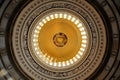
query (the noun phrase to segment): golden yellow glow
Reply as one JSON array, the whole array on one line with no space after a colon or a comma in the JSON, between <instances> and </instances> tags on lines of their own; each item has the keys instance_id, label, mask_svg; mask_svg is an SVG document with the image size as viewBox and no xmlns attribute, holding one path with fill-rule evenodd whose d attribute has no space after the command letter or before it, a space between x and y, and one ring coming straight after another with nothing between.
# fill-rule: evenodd
<instances>
[{"instance_id":1,"label":"golden yellow glow","mask_svg":"<svg viewBox=\"0 0 120 80\"><path fill-rule=\"evenodd\" d=\"M32 43L33 41L33 46L35 53L38 58L42 60L47 64L49 64L49 66L59 67L63 67L68 66L75 63L79 59L83 56L85 50L87 45L87 32L86 32L84 27L80 20L72 15L65 13L53 13L55 14L50 14L39 21L38 25L36 25L35 30L34 28Z\"/></svg>"},{"instance_id":2,"label":"golden yellow glow","mask_svg":"<svg viewBox=\"0 0 120 80\"><path fill-rule=\"evenodd\" d=\"M77 29L76 25L72 22L69 20L61 18L59 18L51 20L44 25L41 29L39 35L39 47L45 55L46 52L48 57L49 56L50 56L54 58L54 62L56 59L56 62L59 62L65 61L70 59L74 57L77 53L79 50L80 49L82 40L81 39L82 37L80 32L79 29ZM62 33L67 36L67 43L62 45L65 45L62 47L56 46L54 42L53 41L53 37L58 33ZM57 37L56 42L58 42L58 44L62 44L63 41L64 43L64 38L62 37ZM59 67L60 65L60 63L59 63Z\"/></svg>"}]
</instances>

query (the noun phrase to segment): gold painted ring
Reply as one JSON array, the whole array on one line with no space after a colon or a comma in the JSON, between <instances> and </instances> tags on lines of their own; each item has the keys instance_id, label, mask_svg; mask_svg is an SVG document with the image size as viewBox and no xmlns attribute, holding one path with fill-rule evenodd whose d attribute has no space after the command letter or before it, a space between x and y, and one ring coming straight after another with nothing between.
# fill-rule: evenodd
<instances>
[{"instance_id":1,"label":"gold painted ring","mask_svg":"<svg viewBox=\"0 0 120 80\"><path fill-rule=\"evenodd\" d=\"M65 67L74 64L80 59L84 56L86 48L87 48L88 44L88 34L86 29L85 28L84 24L80 19L73 15L69 13L65 12L53 12L55 13L51 13L46 16L42 17L35 26L32 32L31 42L32 44L32 48L35 55L40 61L47 65L52 67L56 67L60 68L61 67Z\"/></svg>"}]
</instances>

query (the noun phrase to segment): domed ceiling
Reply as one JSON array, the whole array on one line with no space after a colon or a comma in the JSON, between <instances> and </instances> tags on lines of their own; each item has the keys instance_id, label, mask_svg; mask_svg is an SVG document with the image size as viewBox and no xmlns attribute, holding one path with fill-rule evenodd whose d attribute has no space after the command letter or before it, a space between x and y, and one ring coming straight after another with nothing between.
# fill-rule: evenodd
<instances>
[{"instance_id":1,"label":"domed ceiling","mask_svg":"<svg viewBox=\"0 0 120 80\"><path fill-rule=\"evenodd\" d=\"M119 80L120 78L119 71L120 73L120 59L119 44L120 12L119 13L120 6L118 5L119 1L117 0L113 1L107 0L108 1L102 0L93 0L95 1L89 0L32 0L34 1L28 0L6 0L8 1L1 0L0 3L0 43L0 80Z\"/></svg>"}]
</instances>

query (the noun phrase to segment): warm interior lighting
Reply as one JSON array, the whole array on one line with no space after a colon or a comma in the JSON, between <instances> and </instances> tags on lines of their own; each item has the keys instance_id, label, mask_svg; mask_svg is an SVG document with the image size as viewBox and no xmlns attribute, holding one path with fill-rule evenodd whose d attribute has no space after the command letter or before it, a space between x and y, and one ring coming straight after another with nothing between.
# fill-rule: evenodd
<instances>
[{"instance_id":1,"label":"warm interior lighting","mask_svg":"<svg viewBox=\"0 0 120 80\"><path fill-rule=\"evenodd\" d=\"M81 20L73 15L70 14L66 12L55 12L53 13L48 15L42 18L35 27L32 36L33 49L35 53L35 54L38 58L39 59L50 66L57 67L65 67L75 63L76 62L82 57L86 49L87 45L87 33L83 25L84 25ZM76 46L78 47L75 47ZM75 49L76 48L78 49Z\"/></svg>"}]
</instances>

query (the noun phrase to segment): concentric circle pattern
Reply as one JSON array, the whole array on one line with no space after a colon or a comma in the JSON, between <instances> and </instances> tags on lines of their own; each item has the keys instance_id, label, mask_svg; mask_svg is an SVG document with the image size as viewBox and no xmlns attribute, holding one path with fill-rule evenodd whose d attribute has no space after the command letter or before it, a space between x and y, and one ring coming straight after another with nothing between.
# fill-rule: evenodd
<instances>
[{"instance_id":1,"label":"concentric circle pattern","mask_svg":"<svg viewBox=\"0 0 120 80\"><path fill-rule=\"evenodd\" d=\"M80 4L75 5L74 3L70 2L67 3L63 1L59 1L59 5L57 1L50 2L43 5L38 4L37 1L33 1L25 7L19 15L15 23L12 35L12 39L13 49L15 53L15 57L17 61L20 66L25 72L25 73L29 73L33 79L37 79L38 78L31 74L33 73L44 78L48 77L50 79L61 79L71 79L72 76L72 78L81 76L81 79L84 79L92 74L92 73L98 66L102 60L103 57L105 52L106 46L106 37L105 28L101 18L100 17L96 11L88 2L84 1ZM56 33L60 33L58 32L63 33L67 36L68 40L68 41L64 47L58 47L54 45L53 41L53 37ZM63 76L59 75L61 74L66 74ZM87 13L86 10L90 10ZM48 72L49 73L44 73L44 72ZM15 41L18 40L18 42ZM70 5L68 6L65 5ZM32 8L30 7L33 6ZM85 6L90 6L88 7ZM17 53L20 52L19 54Z\"/></svg>"},{"instance_id":2,"label":"concentric circle pattern","mask_svg":"<svg viewBox=\"0 0 120 80\"><path fill-rule=\"evenodd\" d=\"M0 3L0 61L0 80L6 80L4 79L11 80L119 80L120 75L118 74L120 70L119 38L120 18L119 12L119 8L116 4L116 1L106 0L48 0L5 0L7 1L1 0Z\"/></svg>"},{"instance_id":3,"label":"concentric circle pattern","mask_svg":"<svg viewBox=\"0 0 120 80\"><path fill-rule=\"evenodd\" d=\"M86 49L88 45L88 41L87 36L88 35L85 29L85 26L81 20L80 20L76 17L66 12L56 12L45 15L45 17L41 18L38 22L36 21L35 25L32 26L32 30L29 31L29 36L31 39L31 41L29 41L31 45L32 46L30 50L34 49L33 50L32 54L36 54L34 55L42 62L47 64L45 65L48 65L55 68L60 67L64 67L69 66L74 63L74 64L79 61L80 61L80 58L82 58L83 54L84 56L87 49Z\"/></svg>"}]
</instances>

